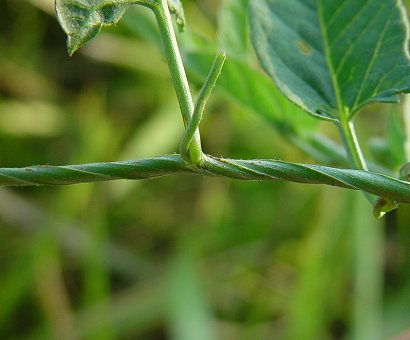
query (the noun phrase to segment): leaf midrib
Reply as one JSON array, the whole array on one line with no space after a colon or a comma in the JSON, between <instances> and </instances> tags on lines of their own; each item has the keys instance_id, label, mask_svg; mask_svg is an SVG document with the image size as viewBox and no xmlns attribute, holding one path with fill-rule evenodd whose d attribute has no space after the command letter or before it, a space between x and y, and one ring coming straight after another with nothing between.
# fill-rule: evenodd
<instances>
[{"instance_id":1,"label":"leaf midrib","mask_svg":"<svg viewBox=\"0 0 410 340\"><path fill-rule=\"evenodd\" d=\"M331 58L329 39L327 33L324 21L322 5L321 0L317 0L317 12L319 23L320 30L323 38L323 44L325 56L326 63L329 71L335 97L338 111L339 116L346 114L345 109L343 103L339 86L335 71Z\"/></svg>"}]
</instances>

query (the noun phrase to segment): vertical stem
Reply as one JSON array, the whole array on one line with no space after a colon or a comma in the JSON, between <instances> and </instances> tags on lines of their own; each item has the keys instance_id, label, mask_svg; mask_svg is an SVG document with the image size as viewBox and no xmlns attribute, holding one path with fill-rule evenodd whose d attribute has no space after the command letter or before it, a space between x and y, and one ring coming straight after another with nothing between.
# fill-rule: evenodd
<instances>
[{"instance_id":1,"label":"vertical stem","mask_svg":"<svg viewBox=\"0 0 410 340\"><path fill-rule=\"evenodd\" d=\"M353 123L349 120L347 118L345 114L341 114L339 122L339 128L342 139L348 154L349 159L354 167L359 170L368 170L357 138Z\"/></svg>"},{"instance_id":2,"label":"vertical stem","mask_svg":"<svg viewBox=\"0 0 410 340\"><path fill-rule=\"evenodd\" d=\"M223 53L218 53L214 61L209 74L202 88L195 104L194 111L191 119L186 129L185 134L181 142L180 147L180 151L182 158L186 161L191 162L196 165L200 165L201 159L193 159L187 154L190 146L200 123L202 119L203 113L208 99L219 77L226 58L226 55Z\"/></svg>"},{"instance_id":3,"label":"vertical stem","mask_svg":"<svg viewBox=\"0 0 410 340\"><path fill-rule=\"evenodd\" d=\"M363 170L367 171L368 169L361 150L360 145L357 138L353 122L349 118L349 112L345 111L340 113L339 124L339 130L349 158L353 167L359 170ZM370 203L373 203L373 198L371 194L363 192L365 196Z\"/></svg>"},{"instance_id":4,"label":"vertical stem","mask_svg":"<svg viewBox=\"0 0 410 340\"><path fill-rule=\"evenodd\" d=\"M184 123L185 127L187 127L194 111L194 106L188 82L176 38L168 5L166 0L161 0L159 5L152 8L156 18L164 48L165 53L177 96ZM202 156L202 152L199 131L198 129L194 136L193 142L191 144L189 152L191 159L200 160Z\"/></svg>"}]
</instances>

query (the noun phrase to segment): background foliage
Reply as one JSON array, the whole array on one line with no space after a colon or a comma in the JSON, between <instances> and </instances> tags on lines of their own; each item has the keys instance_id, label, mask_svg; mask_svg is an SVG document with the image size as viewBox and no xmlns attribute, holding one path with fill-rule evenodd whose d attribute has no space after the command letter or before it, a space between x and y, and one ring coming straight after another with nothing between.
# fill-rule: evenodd
<instances>
[{"instance_id":1,"label":"background foliage","mask_svg":"<svg viewBox=\"0 0 410 340\"><path fill-rule=\"evenodd\" d=\"M403 206L378 223L371 217L371 209L359 193L338 189L287 183L245 182L185 176L176 176L148 181L89 184L58 188L0 189L0 338L111 339L283 339L369 339L390 338L410 329L409 313L410 297L410 208ZM116 27L108 29L71 59L67 55L64 35L54 17L52 0L6 0L0 2L0 165L7 167L37 164L62 164L133 159L176 151L183 130L171 82L151 16L142 8L131 9ZM230 57L201 127L205 151L211 154L243 158L273 158L312 163L326 156L322 153L311 159L295 136L306 136L315 129L336 140L336 133L331 126L316 123L276 95L269 96L265 79L255 74L255 59L249 43L242 6L246 1L184 1L188 28L180 38L189 77L198 91L218 44L223 46ZM401 106L371 106L358 120L359 133L368 157L376 163L380 160L393 173L406 161L403 147ZM289 126L296 126L297 134L289 134Z\"/></svg>"}]
</instances>

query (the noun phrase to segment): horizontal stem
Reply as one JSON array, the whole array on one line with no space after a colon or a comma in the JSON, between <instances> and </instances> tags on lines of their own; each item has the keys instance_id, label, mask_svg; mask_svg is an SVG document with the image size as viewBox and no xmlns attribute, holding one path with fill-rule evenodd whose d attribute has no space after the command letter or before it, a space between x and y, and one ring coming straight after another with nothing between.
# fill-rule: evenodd
<instances>
[{"instance_id":1,"label":"horizontal stem","mask_svg":"<svg viewBox=\"0 0 410 340\"><path fill-rule=\"evenodd\" d=\"M225 159L204 155L201 167L195 168L185 163L180 155L173 154L149 159L107 163L97 163L63 166L34 166L23 168L0 168L0 186L61 185L123 179L141 179L165 176L173 174L184 173L211 176L218 176L246 180L258 180L287 181L312 184L322 184L364 191L397 202L410 203L410 183L398 180L384 175L362 170L341 169L322 166L301 164L272 160L243 160Z\"/></svg>"}]
</instances>

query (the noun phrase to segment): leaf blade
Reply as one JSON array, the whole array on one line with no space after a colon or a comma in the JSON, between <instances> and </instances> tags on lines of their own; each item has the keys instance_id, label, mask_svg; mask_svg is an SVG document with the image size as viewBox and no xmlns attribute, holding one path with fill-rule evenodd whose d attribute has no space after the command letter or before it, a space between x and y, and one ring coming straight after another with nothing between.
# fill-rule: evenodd
<instances>
[{"instance_id":1,"label":"leaf blade","mask_svg":"<svg viewBox=\"0 0 410 340\"><path fill-rule=\"evenodd\" d=\"M310 113L325 119L337 119L341 112L347 110L350 114L350 118L364 106L373 102L398 102L398 94L410 91L410 60L407 47L408 41L408 25L404 8L400 0L369 0L365 1L349 0L264 0L250 2L249 10L252 42L262 66L288 98Z\"/></svg>"},{"instance_id":2,"label":"leaf blade","mask_svg":"<svg viewBox=\"0 0 410 340\"><path fill-rule=\"evenodd\" d=\"M129 5L118 3L114 1L98 0L56 0L56 10L57 18L60 24L67 36L67 48L70 56L79 48L96 36L104 25L110 25L118 22Z\"/></svg>"},{"instance_id":3,"label":"leaf blade","mask_svg":"<svg viewBox=\"0 0 410 340\"><path fill-rule=\"evenodd\" d=\"M122 17L127 8L133 5L140 5L152 8L156 6L161 6L160 0L55 0L55 6L58 22L67 35L67 47L70 57L78 49L96 36L100 31L102 27L116 24ZM175 15L177 24L182 32L185 22L184 11L180 0L167 0L166 4L169 8L170 12Z\"/></svg>"}]
</instances>

